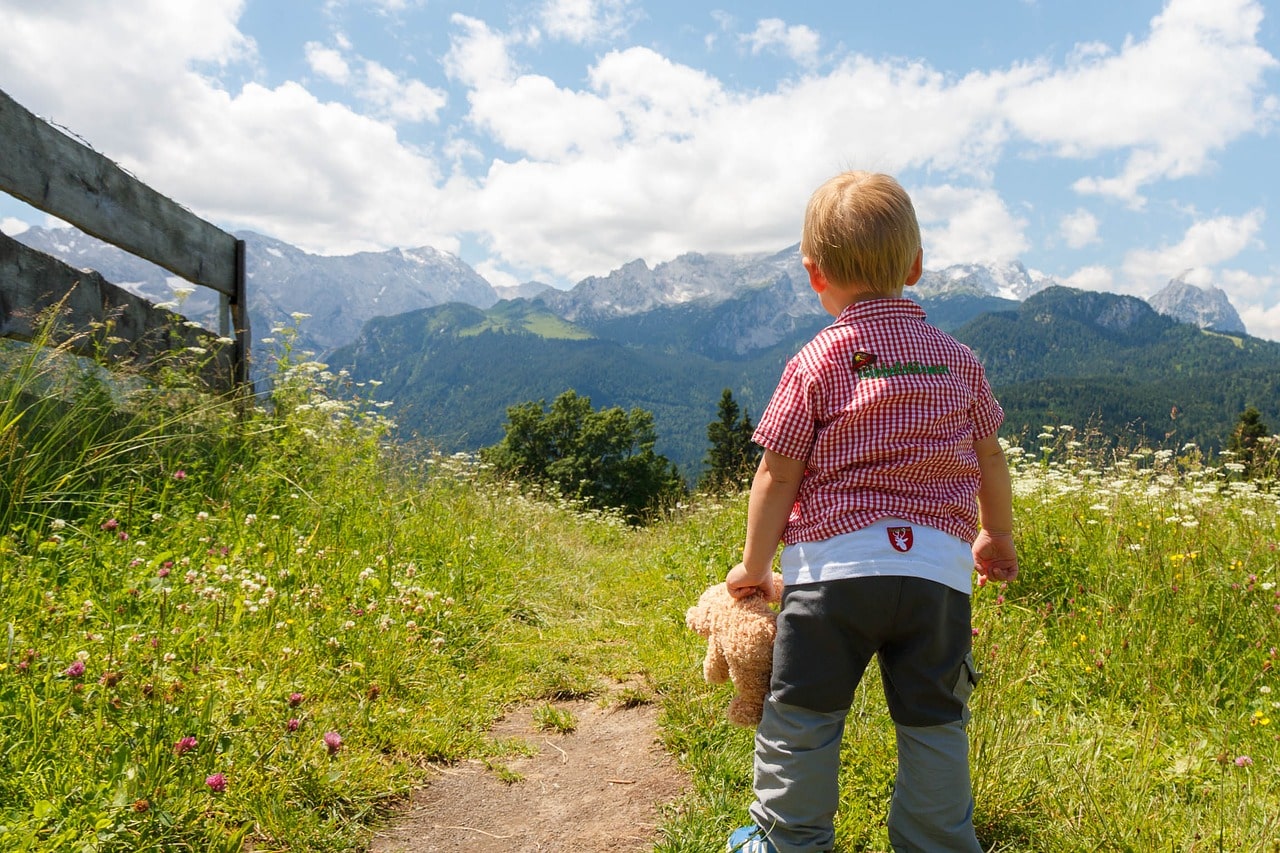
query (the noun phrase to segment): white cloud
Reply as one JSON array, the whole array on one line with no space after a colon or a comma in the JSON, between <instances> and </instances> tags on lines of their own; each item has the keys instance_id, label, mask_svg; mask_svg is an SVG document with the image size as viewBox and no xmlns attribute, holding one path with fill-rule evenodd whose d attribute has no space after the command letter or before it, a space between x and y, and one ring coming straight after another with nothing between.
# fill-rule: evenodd
<instances>
[{"instance_id":1,"label":"white cloud","mask_svg":"<svg viewBox=\"0 0 1280 853\"><path fill-rule=\"evenodd\" d=\"M1064 285L1085 290L1113 292L1117 292L1114 274L1110 268L1097 265L1090 265L1082 268L1060 280Z\"/></svg>"},{"instance_id":2,"label":"white cloud","mask_svg":"<svg viewBox=\"0 0 1280 853\"><path fill-rule=\"evenodd\" d=\"M1280 304L1272 304L1269 308L1261 304L1237 305L1237 311L1250 335L1280 342ZM1271 284L1272 289L1280 283L1273 280Z\"/></svg>"},{"instance_id":3,"label":"white cloud","mask_svg":"<svg viewBox=\"0 0 1280 853\"><path fill-rule=\"evenodd\" d=\"M1096 216L1087 210L1080 208L1061 218L1059 232L1068 246L1074 249L1079 249L1101 241L1098 234L1099 222Z\"/></svg>"},{"instance_id":4,"label":"white cloud","mask_svg":"<svg viewBox=\"0 0 1280 853\"><path fill-rule=\"evenodd\" d=\"M325 79L340 85L346 85L351 80L351 69L340 51L325 47L317 42L308 42L304 48L307 61L310 68Z\"/></svg>"},{"instance_id":5,"label":"white cloud","mask_svg":"<svg viewBox=\"0 0 1280 853\"><path fill-rule=\"evenodd\" d=\"M575 43L587 43L620 36L624 33L629 22L629 0L546 0L539 11L539 19L549 35Z\"/></svg>"},{"instance_id":6,"label":"white cloud","mask_svg":"<svg viewBox=\"0 0 1280 853\"><path fill-rule=\"evenodd\" d=\"M439 112L447 103L447 96L445 92L428 86L417 80L405 80L377 62L365 61L363 69L363 79L358 88L358 93L364 100L378 108L381 113L397 120L410 122L435 121Z\"/></svg>"},{"instance_id":7,"label":"white cloud","mask_svg":"<svg viewBox=\"0 0 1280 853\"><path fill-rule=\"evenodd\" d=\"M173 2L169 0L141 0L137 2L76 4L74 9L61 10L48 4L0 0L0 80L5 81L5 90L19 102L41 104L40 113L70 127L101 151L140 152L152 127L189 111L187 97L194 90L209 86L216 70L255 59L255 43L235 26L245 0L209 0L205 2ZM191 69L198 64L203 67L200 75Z\"/></svg>"},{"instance_id":8,"label":"white cloud","mask_svg":"<svg viewBox=\"0 0 1280 853\"><path fill-rule=\"evenodd\" d=\"M1026 223L1012 214L994 190L936 186L917 189L911 192L921 227L926 267L936 269L965 262L985 262L1002 263L1018 259L1029 245L1024 234Z\"/></svg>"},{"instance_id":9,"label":"white cloud","mask_svg":"<svg viewBox=\"0 0 1280 853\"><path fill-rule=\"evenodd\" d=\"M264 79L253 41L236 28L246 0L157 0L79 5L73 15L55 4L0 0L0 81L18 101L33 104L162 191L229 227L251 227L319 252L430 244L452 252L464 236L490 254L478 267L493 281L542 279L564 284L640 257L657 263L685 251L767 251L794 243L810 189L844 168L868 168L903 175L922 215L928 264L1014 259L1032 247L1021 201L996 191L1008 158L1023 154L1074 162L1081 192L1103 192L1136 205L1152 182L1206 171L1225 144L1274 126L1280 107L1262 88L1276 61L1255 44L1261 7L1243 0L1171 0L1147 33L1115 46L1079 44L1063 68L1045 60L959 75L943 74L927 63L833 54L820 72L749 90L643 45L605 49L586 68L532 67L551 52L529 24L536 17L542 36L583 43L617 34L637 7L623 2L545 2L519 13L521 31L455 13L442 66L451 92L426 85L434 69L361 53L340 32L304 46L311 79L339 85L349 103L323 100L300 83L240 82ZM1222 267L1259 242L1265 214L1259 211L1200 222L1162 247L1132 252L1122 268L1085 267L1067 281L1078 286L1152 288L1191 267L1228 279L1233 297L1275 285L1274 276L1231 282ZM770 18L746 37L727 14L711 14L721 36L743 51L813 61L827 36ZM1082 248L1100 244L1098 218L1082 208L1063 214L1034 198L1060 245ZM1107 243L1119 240L1121 216L1108 216ZM405 0L382 0L383 11L405 11ZM402 126L446 118L440 129Z\"/></svg>"},{"instance_id":10,"label":"white cloud","mask_svg":"<svg viewBox=\"0 0 1280 853\"><path fill-rule=\"evenodd\" d=\"M757 55L767 51L781 53L799 64L809 67L815 66L819 59L820 38L818 33L809 27L802 25L789 26L782 20L777 18L759 19L756 29L752 33L741 36L742 43L748 45L752 54Z\"/></svg>"},{"instance_id":11,"label":"white cloud","mask_svg":"<svg viewBox=\"0 0 1280 853\"><path fill-rule=\"evenodd\" d=\"M516 74L515 66L509 54L508 39L500 33L496 33L483 21L460 14L453 14L450 22L461 30L450 38L450 49L444 60L444 68L450 77L471 89L479 89L513 80Z\"/></svg>"},{"instance_id":12,"label":"white cloud","mask_svg":"<svg viewBox=\"0 0 1280 853\"><path fill-rule=\"evenodd\" d=\"M701 71L675 63L647 48L637 47L605 55L589 72L588 79L591 87L623 120L632 141L647 144L663 139L672 140L686 139L693 135L700 121L728 101L720 82Z\"/></svg>"},{"instance_id":13,"label":"white cloud","mask_svg":"<svg viewBox=\"0 0 1280 853\"><path fill-rule=\"evenodd\" d=\"M354 58L358 71L352 69L352 64L340 50L325 47L315 41L305 44L305 52L309 67L316 73L333 83L350 88L362 100L373 107L379 115L398 121L411 122L436 121L439 113L447 103L447 94L441 90L430 87L418 80L403 79L380 63L358 57ZM344 40L343 50L350 50L350 44Z\"/></svg>"},{"instance_id":14,"label":"white cloud","mask_svg":"<svg viewBox=\"0 0 1280 853\"><path fill-rule=\"evenodd\" d=\"M1007 120L1027 138L1066 158L1086 158L1113 151L1126 160L1118 176L1084 176L1074 184L1077 192L1115 197L1139 208L1144 202L1141 189L1154 181L1203 173L1215 152L1243 134L1267 129L1280 114L1275 99L1264 96L1266 75L1278 62L1255 42L1263 11L1254 0L1170 0L1163 12L1152 20L1150 34L1145 40L1127 40L1117 54L1093 44L1077 49L1071 65L1009 92L1004 104Z\"/></svg>"},{"instance_id":15,"label":"white cloud","mask_svg":"<svg viewBox=\"0 0 1280 853\"><path fill-rule=\"evenodd\" d=\"M1123 265L1127 278L1136 283L1147 282L1147 290L1156 289L1169 280L1190 270L1203 267L1212 268L1232 259L1248 248L1258 245L1258 238L1265 216L1263 210L1257 209L1238 217L1223 216L1197 222L1190 226L1178 243L1153 249L1141 249L1132 251L1126 255Z\"/></svg>"},{"instance_id":16,"label":"white cloud","mask_svg":"<svg viewBox=\"0 0 1280 853\"><path fill-rule=\"evenodd\" d=\"M12 217L4 217L0 219L0 232L10 236L16 236L21 234L30 229L30 224L22 220Z\"/></svg>"}]
</instances>

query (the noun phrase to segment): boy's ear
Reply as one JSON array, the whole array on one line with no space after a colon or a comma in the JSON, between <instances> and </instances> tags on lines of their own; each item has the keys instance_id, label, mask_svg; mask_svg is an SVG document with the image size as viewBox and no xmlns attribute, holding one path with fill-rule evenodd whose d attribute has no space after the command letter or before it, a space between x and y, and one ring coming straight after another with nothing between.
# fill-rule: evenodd
<instances>
[{"instance_id":1,"label":"boy's ear","mask_svg":"<svg viewBox=\"0 0 1280 853\"><path fill-rule=\"evenodd\" d=\"M912 266L904 283L905 286L912 286L916 284L922 276L922 264L923 250L919 249Z\"/></svg>"},{"instance_id":2,"label":"boy's ear","mask_svg":"<svg viewBox=\"0 0 1280 853\"><path fill-rule=\"evenodd\" d=\"M814 261L807 256L803 256L802 261L803 265L809 276L811 287L816 293L821 294L829 287L829 283Z\"/></svg>"}]
</instances>

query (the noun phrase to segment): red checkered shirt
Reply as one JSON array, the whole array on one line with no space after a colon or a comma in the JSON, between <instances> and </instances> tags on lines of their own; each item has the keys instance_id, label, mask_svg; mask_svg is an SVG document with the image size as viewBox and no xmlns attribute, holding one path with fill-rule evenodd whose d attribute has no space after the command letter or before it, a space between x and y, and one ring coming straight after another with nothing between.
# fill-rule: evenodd
<instances>
[{"instance_id":1,"label":"red checkered shirt","mask_svg":"<svg viewBox=\"0 0 1280 853\"><path fill-rule=\"evenodd\" d=\"M758 444L781 455L806 462L806 470L783 537L785 544L820 540L864 527L881 518L892 517L934 527L970 542L976 537L979 521L976 495L981 480L973 441L995 433L1004 418L979 362L968 348L925 321L925 312L909 298L886 298L854 303L790 360L753 436Z\"/></svg>"}]
</instances>

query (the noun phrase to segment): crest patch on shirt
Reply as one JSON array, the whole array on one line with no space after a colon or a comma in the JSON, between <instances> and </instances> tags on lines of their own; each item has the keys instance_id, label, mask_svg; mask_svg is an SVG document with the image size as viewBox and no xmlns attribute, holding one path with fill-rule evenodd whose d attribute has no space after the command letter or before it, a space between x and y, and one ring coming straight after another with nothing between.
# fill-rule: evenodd
<instances>
[{"instance_id":1,"label":"crest patch on shirt","mask_svg":"<svg viewBox=\"0 0 1280 853\"><path fill-rule=\"evenodd\" d=\"M902 553L906 553L910 551L913 545L913 529L909 526L899 526L897 527L890 527L886 529L889 541L894 550Z\"/></svg>"},{"instance_id":2,"label":"crest patch on shirt","mask_svg":"<svg viewBox=\"0 0 1280 853\"><path fill-rule=\"evenodd\" d=\"M862 351L856 351L852 357L852 369L856 372L875 364L878 357L874 354Z\"/></svg>"}]
</instances>

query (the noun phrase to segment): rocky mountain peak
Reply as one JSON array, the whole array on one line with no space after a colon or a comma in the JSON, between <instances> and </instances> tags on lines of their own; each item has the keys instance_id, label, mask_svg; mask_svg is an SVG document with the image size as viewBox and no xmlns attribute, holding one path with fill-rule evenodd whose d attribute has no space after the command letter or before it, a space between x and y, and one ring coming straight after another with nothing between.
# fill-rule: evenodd
<instances>
[{"instance_id":1,"label":"rocky mountain peak","mask_svg":"<svg viewBox=\"0 0 1280 853\"><path fill-rule=\"evenodd\" d=\"M1193 324L1203 329L1227 333L1247 334L1247 330L1238 313L1223 290L1215 286L1201 287L1190 283L1182 276L1173 279L1160 291L1147 300L1156 311L1181 322Z\"/></svg>"}]
</instances>

